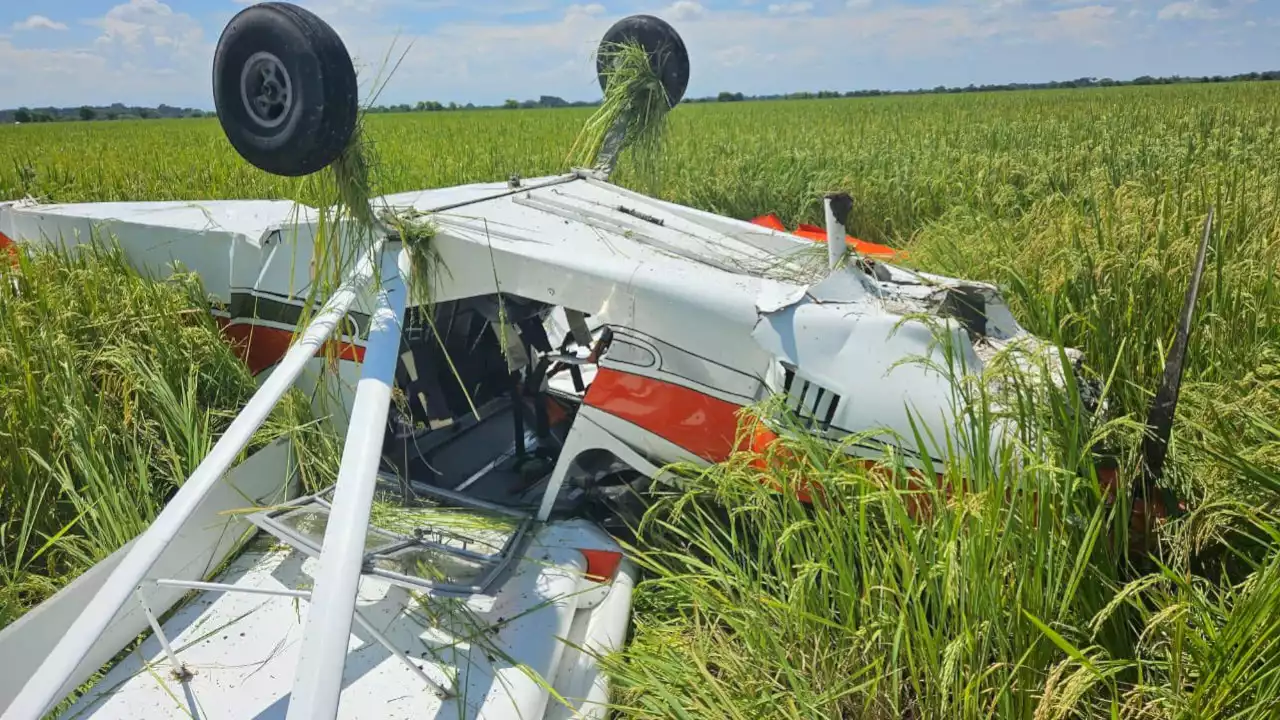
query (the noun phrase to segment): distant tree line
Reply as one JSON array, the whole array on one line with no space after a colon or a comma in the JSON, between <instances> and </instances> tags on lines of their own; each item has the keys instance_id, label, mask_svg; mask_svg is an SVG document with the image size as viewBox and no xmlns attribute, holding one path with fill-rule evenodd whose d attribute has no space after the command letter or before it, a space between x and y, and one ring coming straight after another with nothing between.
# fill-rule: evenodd
<instances>
[{"instance_id":1,"label":"distant tree line","mask_svg":"<svg viewBox=\"0 0 1280 720\"><path fill-rule=\"evenodd\" d=\"M869 97L892 95L944 94L1030 90L1047 90L1132 86L1214 83L1254 81L1280 81L1280 70L1261 72L1254 72L1225 76L1176 76L1163 77L1143 76L1129 80L1117 80L1109 78L1084 77L1072 80L1037 83L1019 83L971 85L960 87L938 86L931 88L892 91L871 89L841 92L837 91L799 92L780 94L747 96L740 92L721 92L716 96L683 99L684 103L735 102L759 100L805 100L809 99Z\"/></svg>"},{"instance_id":2,"label":"distant tree line","mask_svg":"<svg viewBox=\"0 0 1280 720\"><path fill-rule=\"evenodd\" d=\"M33 123L106 120L195 118L215 116L214 112L191 108L179 108L162 104L157 108L130 106L117 103L110 106L101 106L20 108L0 110L0 123ZM598 106L599 101L588 102L580 101L570 102L555 96L542 95L539 99L520 101L508 98L503 105L492 106L469 104L464 105L454 102L420 101L415 104L380 105L366 109L371 113L439 112L498 108L521 109Z\"/></svg>"},{"instance_id":3,"label":"distant tree line","mask_svg":"<svg viewBox=\"0 0 1280 720\"><path fill-rule=\"evenodd\" d=\"M54 107L22 108L0 110L0 123L33 123L75 121L141 119L182 118L198 118L213 114L199 109L175 107L163 104L156 107L126 106L120 102L107 106Z\"/></svg>"},{"instance_id":4,"label":"distant tree line","mask_svg":"<svg viewBox=\"0 0 1280 720\"><path fill-rule=\"evenodd\" d=\"M1066 89L1280 80L1280 70L1231 75L1154 77L1143 76L1129 80L1116 80L1109 78L1083 77L1072 80L1037 83L1021 83L970 85L962 87L941 86L908 90L807 91L768 95L746 95L741 92L721 92L714 96L683 99L684 103L731 102L771 100L796 100L869 97L896 95L945 94L1031 90L1055 90ZM116 103L109 106L86 106L67 108L42 107L0 110L0 123L30 123L103 120L197 118L215 116L213 112L190 108L180 108L162 104L155 108L132 106ZM368 113L441 112L499 108L512 110L527 109L596 106L600 101L567 101L555 96L542 95L536 100L507 99L500 105L459 104L455 102L420 101L415 104L404 104L370 107Z\"/></svg>"},{"instance_id":5,"label":"distant tree line","mask_svg":"<svg viewBox=\"0 0 1280 720\"><path fill-rule=\"evenodd\" d=\"M525 109L575 107L585 107L598 105L600 101L578 101L570 102L555 96L542 95L538 100L524 100L508 99L501 105L477 105L470 103L463 105L451 101L446 105L436 101L421 101L413 105L404 104L370 107L367 112L377 113L432 112L499 108L508 109Z\"/></svg>"}]
</instances>

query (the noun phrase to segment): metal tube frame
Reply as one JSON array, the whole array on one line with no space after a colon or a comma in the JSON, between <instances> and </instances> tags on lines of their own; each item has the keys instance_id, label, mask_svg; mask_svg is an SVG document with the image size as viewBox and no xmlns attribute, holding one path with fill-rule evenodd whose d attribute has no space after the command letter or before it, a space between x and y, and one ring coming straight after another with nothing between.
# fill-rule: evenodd
<instances>
[{"instance_id":1,"label":"metal tube frame","mask_svg":"<svg viewBox=\"0 0 1280 720\"><path fill-rule=\"evenodd\" d=\"M157 579L154 584L164 587L172 587L215 592L229 592L305 599L310 600L312 592L303 590L235 586L230 584L167 579ZM353 610L353 616L356 622L380 644L407 666L441 699L448 699L453 693L437 683L424 673L422 669L398 648L380 631L357 610ZM153 621L153 628L160 639L177 671L180 666L161 629ZM147 618L151 619L149 609Z\"/></svg>"},{"instance_id":2,"label":"metal tube frame","mask_svg":"<svg viewBox=\"0 0 1280 720\"><path fill-rule=\"evenodd\" d=\"M151 627L171 665L175 677L182 678L186 675L183 666L172 647L161 625L146 601L140 587L135 590L136 597Z\"/></svg>"},{"instance_id":3,"label":"metal tube frame","mask_svg":"<svg viewBox=\"0 0 1280 720\"><path fill-rule=\"evenodd\" d=\"M417 488L446 502L453 502L463 506L505 514L518 521L517 527L499 550L486 554L433 541L422 537L410 538L401 534L390 533L372 525L366 526L366 537L371 534L387 539L387 543L372 550L365 549L362 541L362 573L382 578L411 591L420 592L430 597L453 598L477 596L486 594L494 581L504 573L521 549L533 521L528 514L434 488ZM407 575L376 566L375 561L398 551L415 547L427 549L485 565L485 572L471 584L460 584ZM327 510L333 519L334 503L323 498L331 491L327 489L313 495L305 496L246 517L247 521L310 557L322 557L323 547L307 537L280 522L278 518L311 505ZM392 476L379 472L377 478L384 481Z\"/></svg>"},{"instance_id":4,"label":"metal tube frame","mask_svg":"<svg viewBox=\"0 0 1280 720\"><path fill-rule=\"evenodd\" d=\"M105 630L182 527L232 465L277 404L329 338L367 284L372 280L376 266L374 259L381 254L384 241L379 238L324 305L302 335L294 343L271 375L265 380L217 443L117 566L14 699L1 720L38 720L70 689L64 687ZM404 289L399 290L399 308L404 309Z\"/></svg>"},{"instance_id":5,"label":"metal tube frame","mask_svg":"<svg viewBox=\"0 0 1280 720\"><path fill-rule=\"evenodd\" d=\"M165 578L154 581L157 586L194 590L220 592L236 592L246 594L252 594L289 597L306 599L310 597L310 591L239 586L223 583L179 580Z\"/></svg>"},{"instance_id":6,"label":"metal tube frame","mask_svg":"<svg viewBox=\"0 0 1280 720\"><path fill-rule=\"evenodd\" d=\"M398 358L407 290L397 270L383 282L370 323L365 358L353 405L332 505L295 672L287 718L291 720L320 720L336 718L364 553L363 548L368 527Z\"/></svg>"}]
</instances>

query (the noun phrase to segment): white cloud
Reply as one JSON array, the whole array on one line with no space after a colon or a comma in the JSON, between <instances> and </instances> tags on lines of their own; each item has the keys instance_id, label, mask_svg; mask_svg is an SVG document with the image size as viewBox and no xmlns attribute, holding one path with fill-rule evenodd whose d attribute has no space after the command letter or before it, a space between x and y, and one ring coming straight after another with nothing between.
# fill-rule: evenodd
<instances>
[{"instance_id":1,"label":"white cloud","mask_svg":"<svg viewBox=\"0 0 1280 720\"><path fill-rule=\"evenodd\" d=\"M727 68L737 67L751 59L753 55L752 50L744 45L735 45L716 51L713 55L716 61L717 65Z\"/></svg>"},{"instance_id":2,"label":"white cloud","mask_svg":"<svg viewBox=\"0 0 1280 720\"><path fill-rule=\"evenodd\" d=\"M52 20L47 17L40 15L33 15L24 20L13 24L13 29L17 31L43 29L59 31L63 31L69 29L66 24Z\"/></svg>"},{"instance_id":3,"label":"white cloud","mask_svg":"<svg viewBox=\"0 0 1280 720\"><path fill-rule=\"evenodd\" d=\"M707 11L703 5L693 0L677 0L658 14L659 16L673 21L691 20L701 18L705 16Z\"/></svg>"},{"instance_id":4,"label":"white cloud","mask_svg":"<svg viewBox=\"0 0 1280 720\"><path fill-rule=\"evenodd\" d=\"M869 8L873 4L873 0L846 0L845 4L847 8L858 10Z\"/></svg>"},{"instance_id":5,"label":"white cloud","mask_svg":"<svg viewBox=\"0 0 1280 720\"><path fill-rule=\"evenodd\" d=\"M1199 19L1213 19L1218 16L1219 10L1208 6L1202 5L1194 0L1183 0L1164 6L1157 14L1158 19L1165 20L1182 19L1186 20Z\"/></svg>"},{"instance_id":6,"label":"white cloud","mask_svg":"<svg viewBox=\"0 0 1280 720\"><path fill-rule=\"evenodd\" d=\"M207 42L200 22L156 0L134 0L112 7L101 17L82 20L80 24L100 30L97 38L81 47L65 48L20 47L0 38L0 84L14 104L67 106L121 102L152 105L163 103L211 107L211 71L214 46Z\"/></svg>"},{"instance_id":7,"label":"white cloud","mask_svg":"<svg viewBox=\"0 0 1280 720\"><path fill-rule=\"evenodd\" d=\"M777 15L801 15L807 13L813 9L813 2L790 2L786 3L770 4L767 9L770 14Z\"/></svg>"},{"instance_id":8,"label":"white cloud","mask_svg":"<svg viewBox=\"0 0 1280 720\"><path fill-rule=\"evenodd\" d=\"M88 21L90 25L100 28L102 33L95 42L99 46L117 47L136 52L158 48L167 48L180 52L192 50L201 45L203 38L203 30L199 22L189 15L173 11L170 6L158 0L130 0L126 3L114 6L101 18Z\"/></svg>"},{"instance_id":9,"label":"white cloud","mask_svg":"<svg viewBox=\"0 0 1280 720\"><path fill-rule=\"evenodd\" d=\"M1237 14L1247 6L1254 4L1256 0L1178 0L1161 8L1157 14L1157 18L1161 20L1217 20L1231 17Z\"/></svg>"},{"instance_id":10,"label":"white cloud","mask_svg":"<svg viewBox=\"0 0 1280 720\"><path fill-rule=\"evenodd\" d=\"M1097 5L1091 5L1067 10L1054 11L1053 16L1068 25L1075 26L1085 26L1112 17L1116 12L1116 8L1111 6Z\"/></svg>"},{"instance_id":11,"label":"white cloud","mask_svg":"<svg viewBox=\"0 0 1280 720\"><path fill-rule=\"evenodd\" d=\"M1088 44L1103 44L1105 40L1105 32L1116 12L1116 7L1100 5L1090 5L1053 12L1051 26L1043 30L1053 34L1063 35Z\"/></svg>"},{"instance_id":12,"label":"white cloud","mask_svg":"<svg viewBox=\"0 0 1280 720\"><path fill-rule=\"evenodd\" d=\"M721 90L770 93L809 89L885 87L884 58L925 65L935 57L960 55L970 42L982 42L1005 26L978 17L972 9L963 7L906 7L880 2L875 10L860 13L844 10L821 16L768 14L767 8L711 10L678 23L694 67L689 93L693 96L714 95ZM592 55L605 29L624 13L611 9L604 14L568 13L559 19L521 25L472 22L444 24L413 38L415 45L380 100L395 103L430 99L500 103L504 97L521 99L545 94L574 99L598 98ZM332 19L355 55L373 59L374 66L360 69L362 77L374 76L394 34L394 27L345 16ZM839 48L838 58L831 57L832 48ZM675 4L669 0L658 7Z\"/></svg>"},{"instance_id":13,"label":"white cloud","mask_svg":"<svg viewBox=\"0 0 1280 720\"><path fill-rule=\"evenodd\" d=\"M607 10L604 6L598 3L582 5L577 4L571 5L566 9L565 17L588 17L597 16L602 14Z\"/></svg>"}]
</instances>

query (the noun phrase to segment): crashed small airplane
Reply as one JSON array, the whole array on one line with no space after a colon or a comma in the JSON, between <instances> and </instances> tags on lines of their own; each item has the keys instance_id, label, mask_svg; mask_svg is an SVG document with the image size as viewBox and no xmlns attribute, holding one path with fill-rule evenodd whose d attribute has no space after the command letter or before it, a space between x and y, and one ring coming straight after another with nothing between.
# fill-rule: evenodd
<instances>
[{"instance_id":1,"label":"crashed small airplane","mask_svg":"<svg viewBox=\"0 0 1280 720\"><path fill-rule=\"evenodd\" d=\"M327 299L308 303L320 212L288 201L133 202L53 205L26 200L0 204L0 243L71 245L110 234L136 268L160 278L180 267L199 273L224 331L260 380L257 393L148 530L0 634L0 703L4 720L37 720L81 687L63 718L557 718L605 716L610 688L595 659L625 643L637 570L607 528L627 489L657 481L672 462L715 463L734 452L741 409L780 395L811 434L835 440L881 427L912 438L908 409L940 435L949 420L951 380L903 359L939 353L934 329L912 317L937 317L973 368L997 348L1030 337L992 286L909 271L885 261L890 249L848 242L848 196L826 197L826 247L771 224L728 218L631 192L608 181L616 152L600 165L550 176L409 192L377 198L373 203L430 219L439 267L427 297L408 281L415 269L404 238L389 229L368 246ZM357 115L355 73L342 41L321 18L285 2L250 5L230 21L219 43L213 90L222 125L236 150L256 167L296 177L325 169L348 145ZM323 409L346 439L336 485L317 494L301 494L288 442L281 441L232 464L282 395L293 386L339 402ZM674 107L689 81L689 58L675 29L651 15L619 20L605 39L637 38L655 58ZM930 451L901 439L897 451L910 466ZM885 448L870 442L849 450L878 458Z\"/></svg>"}]
</instances>

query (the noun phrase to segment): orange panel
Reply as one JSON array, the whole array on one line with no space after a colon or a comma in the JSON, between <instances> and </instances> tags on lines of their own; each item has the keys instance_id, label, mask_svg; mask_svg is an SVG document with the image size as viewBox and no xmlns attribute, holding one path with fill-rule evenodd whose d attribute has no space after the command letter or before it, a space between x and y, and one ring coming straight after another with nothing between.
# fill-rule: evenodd
<instances>
[{"instance_id":1,"label":"orange panel","mask_svg":"<svg viewBox=\"0 0 1280 720\"><path fill-rule=\"evenodd\" d=\"M613 578L621 562L623 556L620 552L591 549L579 549L586 559L587 565L584 573L588 579L597 582L604 582Z\"/></svg>"},{"instance_id":2,"label":"orange panel","mask_svg":"<svg viewBox=\"0 0 1280 720\"><path fill-rule=\"evenodd\" d=\"M585 404L624 419L681 447L706 460L717 462L727 459L734 447L740 406L676 384L606 368L600 368L585 397Z\"/></svg>"},{"instance_id":3,"label":"orange panel","mask_svg":"<svg viewBox=\"0 0 1280 720\"><path fill-rule=\"evenodd\" d=\"M586 404L626 420L711 462L725 461L735 449L748 449L762 454L778 436L758 421L741 448L735 447L741 406L676 384L606 368L600 368L585 398ZM810 503L814 492L820 493L821 485L817 482L804 481L795 492L801 502ZM764 469L761 458L754 462L758 469Z\"/></svg>"},{"instance_id":4,"label":"orange panel","mask_svg":"<svg viewBox=\"0 0 1280 720\"><path fill-rule=\"evenodd\" d=\"M749 450L758 455L751 463L752 467L762 472L768 470L764 456L770 446L778 440L778 436L764 424L757 420L749 439ZM818 481L802 480L796 488L796 497L800 502L808 504L812 503L812 495L811 490L821 493L822 487ZM790 456L789 452L783 447L776 451L778 455ZM771 482L772 490L781 491L782 487L778 484Z\"/></svg>"},{"instance_id":5,"label":"orange panel","mask_svg":"<svg viewBox=\"0 0 1280 720\"><path fill-rule=\"evenodd\" d=\"M859 254L887 259L899 258L904 259L906 254L891 247L876 243L860 240L852 236L846 235L846 243L854 248ZM825 228L801 222L792 234L807 239L817 242L826 242L827 236ZM751 222L757 225L785 232L785 228L775 215L755 217Z\"/></svg>"},{"instance_id":6,"label":"orange panel","mask_svg":"<svg viewBox=\"0 0 1280 720\"><path fill-rule=\"evenodd\" d=\"M848 237L849 244L853 245L855 249L859 254L890 259L906 259L906 254L888 246L870 242L858 240Z\"/></svg>"},{"instance_id":7,"label":"orange panel","mask_svg":"<svg viewBox=\"0 0 1280 720\"><path fill-rule=\"evenodd\" d=\"M586 396L586 404L626 420L711 462L722 462L734 451L740 412L743 407L676 384L601 367ZM917 520L930 518L933 508L933 496L926 491L921 470L908 469L904 489L914 493L904 499L908 515ZM758 420L741 448L761 455L750 464L758 470L766 471L764 454L770 445L778 440L778 436ZM802 478L795 489L797 499L808 504L823 497L823 485L818 479ZM955 486L941 474L936 474L935 480L944 500L968 492L963 479ZM877 465L875 460L865 459L860 461L871 476L887 484L892 482L891 471ZM1100 482L1109 495L1116 483L1115 472L1099 469ZM1139 501L1135 501L1135 518L1149 512L1163 518L1165 509L1158 504L1149 511ZM781 490L777 483L763 479L776 490Z\"/></svg>"},{"instance_id":8,"label":"orange panel","mask_svg":"<svg viewBox=\"0 0 1280 720\"><path fill-rule=\"evenodd\" d=\"M825 242L827 237L825 228L819 227L811 224L801 223L797 227L793 234L809 239L820 242Z\"/></svg>"},{"instance_id":9,"label":"orange panel","mask_svg":"<svg viewBox=\"0 0 1280 720\"><path fill-rule=\"evenodd\" d=\"M754 218L750 222L757 225L778 231L785 232L785 227L776 215L771 214Z\"/></svg>"}]
</instances>

